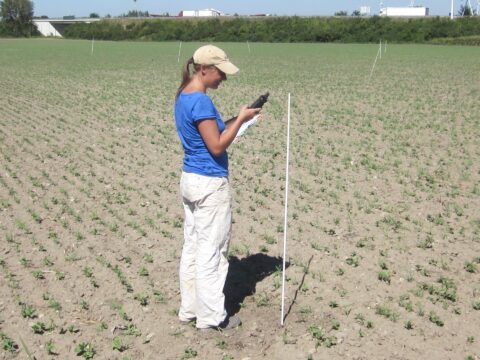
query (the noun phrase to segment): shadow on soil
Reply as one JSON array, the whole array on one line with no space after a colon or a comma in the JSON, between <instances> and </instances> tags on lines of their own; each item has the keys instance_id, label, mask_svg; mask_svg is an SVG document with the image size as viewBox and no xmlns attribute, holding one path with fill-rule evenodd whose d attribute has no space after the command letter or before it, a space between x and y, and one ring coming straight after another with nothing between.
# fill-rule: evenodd
<instances>
[{"instance_id":1,"label":"shadow on soil","mask_svg":"<svg viewBox=\"0 0 480 360\"><path fill-rule=\"evenodd\" d=\"M262 253L258 253L241 259L234 257L229 257L229 269L224 289L225 297L225 304L228 314L232 315L238 312L244 299L248 296L255 294L256 288L256 284L273 273L278 271L281 277L282 265L283 259L280 257L273 257ZM285 265L288 267L288 263Z\"/></svg>"}]
</instances>

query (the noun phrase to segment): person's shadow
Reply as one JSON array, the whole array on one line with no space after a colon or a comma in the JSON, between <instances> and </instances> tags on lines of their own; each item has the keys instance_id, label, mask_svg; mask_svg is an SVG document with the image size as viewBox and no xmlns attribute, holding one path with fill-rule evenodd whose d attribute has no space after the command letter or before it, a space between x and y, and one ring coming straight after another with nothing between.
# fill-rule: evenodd
<instances>
[{"instance_id":1,"label":"person's shadow","mask_svg":"<svg viewBox=\"0 0 480 360\"><path fill-rule=\"evenodd\" d=\"M255 294L256 288L256 284L268 276L277 271L281 273L282 269L283 261L281 257L274 257L261 253L257 253L241 259L234 257L229 257L229 268L224 288L225 300L225 306L228 314L232 315L236 313L240 310L241 305L246 297Z\"/></svg>"}]
</instances>

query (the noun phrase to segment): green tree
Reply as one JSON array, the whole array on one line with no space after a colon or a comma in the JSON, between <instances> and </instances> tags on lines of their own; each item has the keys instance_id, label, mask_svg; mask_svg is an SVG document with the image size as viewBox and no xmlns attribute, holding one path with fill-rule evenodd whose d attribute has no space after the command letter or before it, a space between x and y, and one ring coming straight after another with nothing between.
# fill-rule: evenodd
<instances>
[{"instance_id":1,"label":"green tree","mask_svg":"<svg viewBox=\"0 0 480 360\"><path fill-rule=\"evenodd\" d=\"M13 36L30 36L34 30L32 21L33 15L33 10L34 6L32 1L28 0L4 0L0 2L0 12L4 29Z\"/></svg>"},{"instance_id":2,"label":"green tree","mask_svg":"<svg viewBox=\"0 0 480 360\"><path fill-rule=\"evenodd\" d=\"M89 18L100 18L99 14L94 12L92 13L90 13Z\"/></svg>"},{"instance_id":3,"label":"green tree","mask_svg":"<svg viewBox=\"0 0 480 360\"><path fill-rule=\"evenodd\" d=\"M458 13L459 16L464 16L469 17L475 15L474 12L472 14L472 8L469 6L465 5L461 5L459 10Z\"/></svg>"}]
</instances>

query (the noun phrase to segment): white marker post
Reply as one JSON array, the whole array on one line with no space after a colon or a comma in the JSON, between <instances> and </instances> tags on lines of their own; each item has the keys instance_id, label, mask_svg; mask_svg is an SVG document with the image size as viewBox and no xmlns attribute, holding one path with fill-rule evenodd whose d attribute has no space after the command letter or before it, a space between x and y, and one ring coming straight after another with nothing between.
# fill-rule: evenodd
<instances>
[{"instance_id":1,"label":"white marker post","mask_svg":"<svg viewBox=\"0 0 480 360\"><path fill-rule=\"evenodd\" d=\"M180 40L179 49L177 60L177 63L181 62L180 61L180 57L182 45L182 43Z\"/></svg>"},{"instance_id":2,"label":"white marker post","mask_svg":"<svg viewBox=\"0 0 480 360\"><path fill-rule=\"evenodd\" d=\"M376 63L380 53L381 53L381 48L379 48L372 67L369 78L369 83L370 81L372 76L376 65Z\"/></svg>"},{"instance_id":3,"label":"white marker post","mask_svg":"<svg viewBox=\"0 0 480 360\"><path fill-rule=\"evenodd\" d=\"M285 325L284 324L284 320L285 298L285 283L286 261L287 237L287 231L288 221L287 223L288 215L288 199L289 177L289 158L290 136L290 92L288 95L288 107L287 130L287 143L286 166L286 174L285 197L285 202L284 225L284 233L283 256L283 261L282 284L282 288L281 311L281 326Z\"/></svg>"},{"instance_id":4,"label":"white marker post","mask_svg":"<svg viewBox=\"0 0 480 360\"><path fill-rule=\"evenodd\" d=\"M247 39L247 45L249 53L250 55L251 52L249 42Z\"/></svg>"},{"instance_id":5,"label":"white marker post","mask_svg":"<svg viewBox=\"0 0 480 360\"><path fill-rule=\"evenodd\" d=\"M94 37L92 37L91 50L91 55L93 55L94 49Z\"/></svg>"},{"instance_id":6,"label":"white marker post","mask_svg":"<svg viewBox=\"0 0 480 360\"><path fill-rule=\"evenodd\" d=\"M382 41L380 38L379 48L380 60L382 56Z\"/></svg>"}]
</instances>

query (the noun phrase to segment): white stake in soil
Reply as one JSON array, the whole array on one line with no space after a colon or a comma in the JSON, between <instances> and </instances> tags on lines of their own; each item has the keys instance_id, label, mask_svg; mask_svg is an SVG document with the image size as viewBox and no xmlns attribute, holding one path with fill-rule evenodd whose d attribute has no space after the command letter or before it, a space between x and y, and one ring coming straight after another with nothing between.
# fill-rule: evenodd
<instances>
[{"instance_id":1,"label":"white stake in soil","mask_svg":"<svg viewBox=\"0 0 480 360\"><path fill-rule=\"evenodd\" d=\"M285 294L285 282L286 260L287 238L287 231L288 199L289 177L289 159L290 137L290 92L288 95L288 108L287 131L287 143L286 166L286 174L285 197L285 202L284 225L284 233L283 256L283 260L282 283L282 289L281 312L281 325L284 326Z\"/></svg>"},{"instance_id":2,"label":"white stake in soil","mask_svg":"<svg viewBox=\"0 0 480 360\"><path fill-rule=\"evenodd\" d=\"M182 46L182 42L180 42L179 46L179 50L177 59L177 63L181 62L180 61L181 50Z\"/></svg>"},{"instance_id":3,"label":"white stake in soil","mask_svg":"<svg viewBox=\"0 0 480 360\"><path fill-rule=\"evenodd\" d=\"M378 58L381 53L381 46L380 46L377 52L377 54L374 61L370 74L369 79L369 83L370 81L372 76L377 62Z\"/></svg>"},{"instance_id":4,"label":"white stake in soil","mask_svg":"<svg viewBox=\"0 0 480 360\"><path fill-rule=\"evenodd\" d=\"M94 49L94 37L92 37L91 50L91 55L93 55Z\"/></svg>"}]
</instances>

